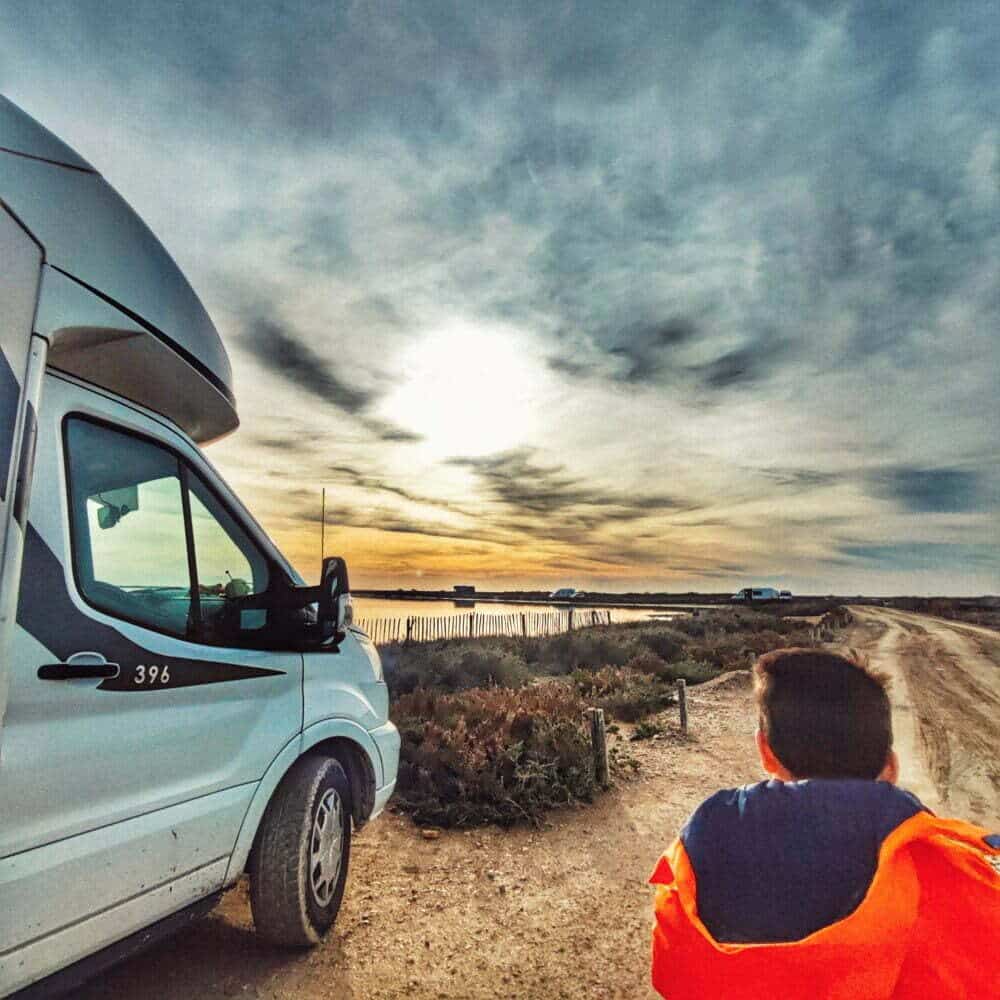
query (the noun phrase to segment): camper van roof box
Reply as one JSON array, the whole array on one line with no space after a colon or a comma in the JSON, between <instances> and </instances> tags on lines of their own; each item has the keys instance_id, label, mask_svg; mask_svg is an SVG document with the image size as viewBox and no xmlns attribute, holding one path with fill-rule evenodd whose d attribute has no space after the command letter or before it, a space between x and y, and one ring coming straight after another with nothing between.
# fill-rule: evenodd
<instances>
[{"instance_id":1,"label":"camper van roof box","mask_svg":"<svg viewBox=\"0 0 1000 1000\"><path fill-rule=\"evenodd\" d=\"M201 302L174 261L141 219L87 161L6 98L0 96L0 199L42 247L45 265L35 330L50 341L48 364L166 415L200 444L219 437L238 427L229 360L221 339Z\"/></svg>"}]
</instances>

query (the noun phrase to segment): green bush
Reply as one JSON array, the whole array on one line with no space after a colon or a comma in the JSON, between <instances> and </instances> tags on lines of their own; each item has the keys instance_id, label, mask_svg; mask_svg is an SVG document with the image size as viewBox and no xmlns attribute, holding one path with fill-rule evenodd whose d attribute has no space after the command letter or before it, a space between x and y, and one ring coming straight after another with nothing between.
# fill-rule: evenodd
<instances>
[{"instance_id":1,"label":"green bush","mask_svg":"<svg viewBox=\"0 0 1000 1000\"><path fill-rule=\"evenodd\" d=\"M647 722L640 722L635 728L630 737L630 741L640 741L649 739L664 733L664 728L658 724Z\"/></svg>"},{"instance_id":2,"label":"green bush","mask_svg":"<svg viewBox=\"0 0 1000 1000\"><path fill-rule=\"evenodd\" d=\"M523 658L537 673L551 675L565 675L579 668L593 669L608 665L622 665L637 652L636 640L627 630L619 628L590 627L549 637L521 640Z\"/></svg>"},{"instance_id":3,"label":"green bush","mask_svg":"<svg viewBox=\"0 0 1000 1000\"><path fill-rule=\"evenodd\" d=\"M676 633L670 630L663 630L657 629L645 632L641 636L641 641L650 651L662 660L669 662L678 658L683 655L686 639L685 635Z\"/></svg>"},{"instance_id":4,"label":"green bush","mask_svg":"<svg viewBox=\"0 0 1000 1000\"><path fill-rule=\"evenodd\" d=\"M594 788L589 732L583 721L584 704L571 684L554 682L515 689L472 689L450 695L420 689L396 699L392 715L403 737L395 804L421 824L462 827L491 823L509 825L523 821L536 822L550 808L592 799Z\"/></svg>"},{"instance_id":5,"label":"green bush","mask_svg":"<svg viewBox=\"0 0 1000 1000\"><path fill-rule=\"evenodd\" d=\"M643 673L625 668L606 667L598 671L577 670L570 676L575 689L588 705L603 708L608 716L625 722L634 722L643 717L662 710L675 701L673 685L650 673Z\"/></svg>"}]
</instances>

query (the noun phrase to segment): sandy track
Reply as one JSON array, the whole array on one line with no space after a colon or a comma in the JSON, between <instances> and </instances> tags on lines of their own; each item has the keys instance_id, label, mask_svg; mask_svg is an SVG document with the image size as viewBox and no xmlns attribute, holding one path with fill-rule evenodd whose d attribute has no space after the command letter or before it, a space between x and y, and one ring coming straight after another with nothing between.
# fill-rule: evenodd
<instances>
[{"instance_id":1,"label":"sandy track","mask_svg":"<svg viewBox=\"0 0 1000 1000\"><path fill-rule=\"evenodd\" d=\"M659 740L630 744L642 764L641 776L604 795L594 806L551 814L551 823L541 830L451 832L429 842L403 817L386 815L357 837L345 903L333 932L321 946L308 953L287 954L269 949L254 939L245 889L231 891L214 914L149 952L117 968L75 996L79 1000L209 1000L226 997L296 1000L383 998L640 998L655 996L647 985L651 905L647 876L688 813L721 784L736 785L761 778L753 747L754 716L745 675L725 677L689 692L692 734L686 741L676 731Z\"/></svg>"},{"instance_id":2,"label":"sandy track","mask_svg":"<svg viewBox=\"0 0 1000 1000\"><path fill-rule=\"evenodd\" d=\"M902 783L919 795L931 809L995 827L1000 823L1000 633L987 628L895 610L857 606L851 609L860 623L849 638L867 652L874 663L894 676L893 701L894 725L903 766Z\"/></svg>"}]
</instances>

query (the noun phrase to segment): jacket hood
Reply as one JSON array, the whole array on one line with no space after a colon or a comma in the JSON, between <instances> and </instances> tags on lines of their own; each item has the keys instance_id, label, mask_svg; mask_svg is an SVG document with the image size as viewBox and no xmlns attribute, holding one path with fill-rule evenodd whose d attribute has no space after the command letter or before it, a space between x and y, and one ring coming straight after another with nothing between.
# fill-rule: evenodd
<instances>
[{"instance_id":1,"label":"jacket hood","mask_svg":"<svg viewBox=\"0 0 1000 1000\"><path fill-rule=\"evenodd\" d=\"M805 780L793 782L769 781L717 793L703 803L691 817L680 834L697 879L698 907L701 919L717 940L731 942L795 941L851 913L868 891L883 842L899 825L924 809L918 798L886 782L858 780Z\"/></svg>"},{"instance_id":2,"label":"jacket hood","mask_svg":"<svg viewBox=\"0 0 1000 1000\"><path fill-rule=\"evenodd\" d=\"M677 839L657 866L650 880L656 887L651 981L661 995L672 1000L747 1000L774 995L786 1000L976 1000L1000 995L1000 963L995 942L1000 939L1000 843L984 829L959 821L938 818L921 809L892 829L881 842L873 874L863 897L849 914L795 941L720 942L700 919L698 878L682 837ZM780 885L783 875L777 864L768 875Z\"/></svg>"}]
</instances>

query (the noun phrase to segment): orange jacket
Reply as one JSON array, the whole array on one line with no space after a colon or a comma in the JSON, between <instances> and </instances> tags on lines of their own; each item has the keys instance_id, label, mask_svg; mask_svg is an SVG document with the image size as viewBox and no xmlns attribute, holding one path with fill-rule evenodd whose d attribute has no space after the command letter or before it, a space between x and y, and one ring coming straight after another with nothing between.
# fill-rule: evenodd
<instances>
[{"instance_id":1,"label":"orange jacket","mask_svg":"<svg viewBox=\"0 0 1000 1000\"><path fill-rule=\"evenodd\" d=\"M898 826L882 843L875 875L863 900L852 913L796 942L757 944L717 943L698 917L696 877L682 842L678 838L659 862L650 880L656 889L652 955L652 986L667 1000L929 1000L998 1000L1000 993L1000 848L980 827L919 812Z\"/></svg>"}]
</instances>

